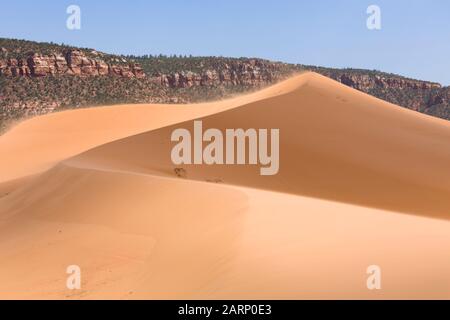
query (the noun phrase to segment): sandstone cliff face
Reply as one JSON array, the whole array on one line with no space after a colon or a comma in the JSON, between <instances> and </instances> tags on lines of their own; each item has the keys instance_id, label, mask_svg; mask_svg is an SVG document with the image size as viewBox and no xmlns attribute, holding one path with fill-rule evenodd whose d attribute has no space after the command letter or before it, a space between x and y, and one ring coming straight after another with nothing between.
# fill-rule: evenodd
<instances>
[{"instance_id":1,"label":"sandstone cliff face","mask_svg":"<svg viewBox=\"0 0 450 320\"><path fill-rule=\"evenodd\" d=\"M441 84L426 81L414 80L392 75L364 74L360 72L334 69L310 67L306 66L298 66L257 59L249 59L245 61L236 60L230 63L221 64L214 68L207 69L201 72L194 72L187 70L171 73L157 73L148 76L153 83L169 88L188 88L196 86L258 86L270 84L283 79L301 70L312 70L358 90L368 93L372 93L376 90L413 90L419 92L441 88Z\"/></svg>"},{"instance_id":2,"label":"sandstone cliff face","mask_svg":"<svg viewBox=\"0 0 450 320\"><path fill-rule=\"evenodd\" d=\"M320 73L357 90L364 92L390 102L416 111L423 112L427 109L435 105L442 104L449 104L449 100L446 94L447 90L438 83L410 79L388 74L382 75L367 71L367 75L360 70L356 72L344 70L320 69L315 71Z\"/></svg>"},{"instance_id":3,"label":"sandstone cliff face","mask_svg":"<svg viewBox=\"0 0 450 320\"><path fill-rule=\"evenodd\" d=\"M348 73L344 73L336 76L330 76L336 80L346 85L362 91L363 91L375 88L411 89L426 89L441 88L441 85L437 83L415 80L406 79L397 77L386 77L375 75L376 76L364 75L356 75Z\"/></svg>"},{"instance_id":4,"label":"sandstone cliff face","mask_svg":"<svg viewBox=\"0 0 450 320\"><path fill-rule=\"evenodd\" d=\"M19 59L11 58L7 60L0 60L0 75L13 76L29 76L30 74L30 70L26 62L22 59Z\"/></svg>"},{"instance_id":5,"label":"sandstone cliff face","mask_svg":"<svg viewBox=\"0 0 450 320\"><path fill-rule=\"evenodd\" d=\"M0 59L0 75L12 77L18 76L37 77L43 77L53 75L100 76L112 75L127 78L143 78L147 76L140 65L121 58L116 58L109 62L102 59L103 54L93 51L89 57L83 51L74 49L66 49L59 52L45 55L40 53L29 53L26 58L8 58ZM149 76L151 83L168 88L188 88L196 86L256 86L266 85L281 80L296 71L302 70L297 66L272 62L260 59L246 59L219 64L213 68L209 68L200 72L193 72L189 70L182 70L171 73L163 73L157 72ZM439 84L430 82L408 79L396 76L386 76L362 74L344 70L336 70L321 68L317 70L313 70L358 90L369 93L375 89L397 89L428 90L442 88ZM2 53L8 53L6 48L1 48Z\"/></svg>"},{"instance_id":6,"label":"sandstone cliff face","mask_svg":"<svg viewBox=\"0 0 450 320\"><path fill-rule=\"evenodd\" d=\"M189 71L184 71L167 74L158 73L151 76L150 78L153 83L170 88L189 88L195 86L258 86L271 83L286 77L286 74L280 72L280 63L272 63L257 59L250 59L248 62L244 61L237 61L232 63L219 66L215 69L208 69L200 73Z\"/></svg>"},{"instance_id":7,"label":"sandstone cliff face","mask_svg":"<svg viewBox=\"0 0 450 320\"><path fill-rule=\"evenodd\" d=\"M62 52L45 55L38 53L30 53L27 58L15 59L17 58L0 59L0 75L12 77L17 76L42 77L53 75L65 75L90 76L113 75L128 78L144 78L145 74L142 69L138 64L128 62L125 60L118 64L107 63L99 57L94 58L88 57L83 51L77 50L66 50Z\"/></svg>"}]
</instances>

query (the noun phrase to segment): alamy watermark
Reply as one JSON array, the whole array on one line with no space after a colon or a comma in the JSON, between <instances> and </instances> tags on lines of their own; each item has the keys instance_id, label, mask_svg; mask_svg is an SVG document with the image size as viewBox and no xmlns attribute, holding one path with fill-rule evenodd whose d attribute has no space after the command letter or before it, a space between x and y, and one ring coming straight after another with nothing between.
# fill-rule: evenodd
<instances>
[{"instance_id":1,"label":"alamy watermark","mask_svg":"<svg viewBox=\"0 0 450 320\"><path fill-rule=\"evenodd\" d=\"M366 11L369 16L366 21L366 25L369 30L381 30L381 9L379 6L375 5L370 5L367 9Z\"/></svg>"},{"instance_id":2,"label":"alamy watermark","mask_svg":"<svg viewBox=\"0 0 450 320\"><path fill-rule=\"evenodd\" d=\"M380 290L381 288L381 269L379 266L375 265L370 265L367 269L367 274L369 275L366 282L367 288L370 290Z\"/></svg>"},{"instance_id":3,"label":"alamy watermark","mask_svg":"<svg viewBox=\"0 0 450 320\"><path fill-rule=\"evenodd\" d=\"M171 142L178 142L173 148L171 154L172 162L176 165L204 164L211 165L257 165L261 165L260 174L265 176L276 175L279 170L279 129L270 129L270 155L269 152L269 129L246 129L226 129L224 133L218 129L211 128L203 132L203 125L202 121L194 121L193 138L189 129L180 128L173 131L171 137ZM207 142L206 146L202 145Z\"/></svg>"},{"instance_id":4,"label":"alamy watermark","mask_svg":"<svg viewBox=\"0 0 450 320\"><path fill-rule=\"evenodd\" d=\"M75 265L71 265L67 267L66 272L69 275L66 281L66 287L70 290L77 290L81 289L81 269L79 266Z\"/></svg>"},{"instance_id":5,"label":"alamy watermark","mask_svg":"<svg viewBox=\"0 0 450 320\"><path fill-rule=\"evenodd\" d=\"M80 30L81 28L81 8L77 5L71 5L67 7L66 12L69 15L66 21L66 25L67 29L72 30Z\"/></svg>"}]
</instances>

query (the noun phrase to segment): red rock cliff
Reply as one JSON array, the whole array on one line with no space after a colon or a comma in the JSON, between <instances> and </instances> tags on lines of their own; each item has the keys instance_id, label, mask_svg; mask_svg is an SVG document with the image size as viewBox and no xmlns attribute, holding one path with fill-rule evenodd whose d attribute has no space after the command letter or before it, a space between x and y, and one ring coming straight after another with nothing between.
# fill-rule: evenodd
<instances>
[{"instance_id":1,"label":"red rock cliff","mask_svg":"<svg viewBox=\"0 0 450 320\"><path fill-rule=\"evenodd\" d=\"M26 58L16 58L0 59L0 75L11 76L19 76L42 77L52 75L66 75L64 74L83 76L91 76L112 75L129 78L144 78L145 74L142 69L138 64L124 60L113 63L107 63L101 57L101 55L95 52L99 56L94 58L86 56L85 52L78 50L67 50L63 52L45 55L38 53L29 53Z\"/></svg>"}]
</instances>

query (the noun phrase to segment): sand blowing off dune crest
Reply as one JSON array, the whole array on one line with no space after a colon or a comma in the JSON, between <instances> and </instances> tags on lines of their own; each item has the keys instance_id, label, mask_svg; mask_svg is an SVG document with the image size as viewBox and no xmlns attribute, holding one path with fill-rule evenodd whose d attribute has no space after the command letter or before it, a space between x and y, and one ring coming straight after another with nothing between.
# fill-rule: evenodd
<instances>
[{"instance_id":1,"label":"sand blowing off dune crest","mask_svg":"<svg viewBox=\"0 0 450 320\"><path fill-rule=\"evenodd\" d=\"M92 148L118 139L192 119L231 109L246 103L285 93L302 84L305 80L299 77L297 81L276 84L260 91L230 99L209 103L178 105L163 105L153 104L131 105L118 105L66 111L33 118L18 124L0 137L0 148L2 156L0 160L0 183L45 171L60 161ZM33 155L32 160L29 155Z\"/></svg>"},{"instance_id":2,"label":"sand blowing off dune crest","mask_svg":"<svg viewBox=\"0 0 450 320\"><path fill-rule=\"evenodd\" d=\"M450 243L450 124L381 101L313 73L306 73L256 93L221 102L179 107L169 106L109 107L96 110L80 110L59 114L60 118L38 117L0 138L0 150L10 150L9 161L20 159L27 145L25 136L46 129L66 137L55 142L49 135L39 137L39 143L46 145L45 152L30 147L29 158L37 162L17 162L13 174L2 170L2 177L14 179L35 173L33 177L4 184L0 191L11 189L0 201L0 297L92 299L97 298L206 298L287 299L310 298L338 299L355 298L450 298L450 260L447 253ZM174 166L171 161L171 132L177 128L192 128L194 118L201 120L205 128L280 128L280 167L277 176L261 176L257 165L196 165ZM118 130L110 123L99 131L87 129L83 141L61 152L56 146L68 143L72 118L78 121L109 118L113 115L119 119L133 119L134 127L118 120ZM66 266L78 264L83 272L82 290L70 291L65 286ZM367 290L367 267L376 264L382 268L382 290ZM85 132L76 130L74 136L81 137ZM11 147L19 140L17 149Z\"/></svg>"}]
</instances>

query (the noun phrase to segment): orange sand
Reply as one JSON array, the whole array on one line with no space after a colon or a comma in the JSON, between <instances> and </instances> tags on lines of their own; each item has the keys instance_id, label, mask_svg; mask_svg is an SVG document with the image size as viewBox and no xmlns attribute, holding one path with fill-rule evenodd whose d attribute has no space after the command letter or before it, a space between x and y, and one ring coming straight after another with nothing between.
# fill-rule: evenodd
<instances>
[{"instance_id":1,"label":"orange sand","mask_svg":"<svg viewBox=\"0 0 450 320\"><path fill-rule=\"evenodd\" d=\"M62 112L25 121L0 138L0 298L79 299L113 298L132 299L163 298L268 298L273 299L346 298L450 298L450 136L450 123L401 108L366 95L314 73L306 73L256 93L218 102L184 106L160 105L120 106ZM192 119L201 119L205 128L280 128L280 173L275 176L259 176L259 166L185 166L187 179L176 178L170 158L170 134L174 128L192 128ZM82 290L70 291L65 287L67 266L74 264L82 268ZM380 265L382 272L382 290L369 291L366 286L368 265Z\"/></svg>"}]
</instances>

